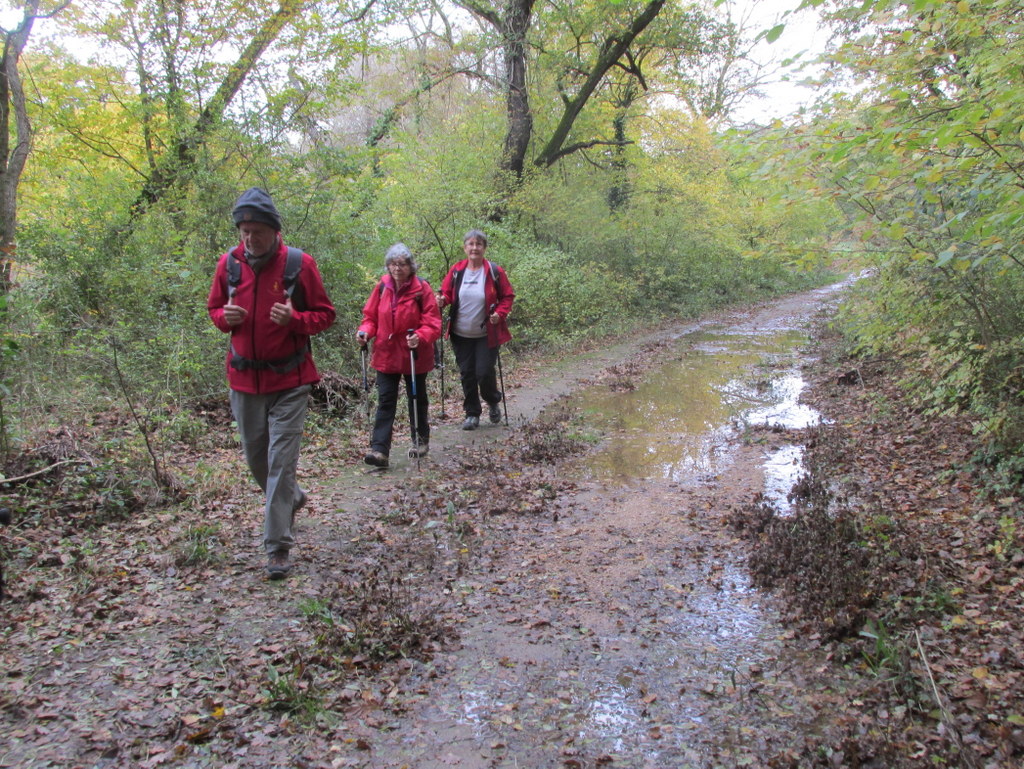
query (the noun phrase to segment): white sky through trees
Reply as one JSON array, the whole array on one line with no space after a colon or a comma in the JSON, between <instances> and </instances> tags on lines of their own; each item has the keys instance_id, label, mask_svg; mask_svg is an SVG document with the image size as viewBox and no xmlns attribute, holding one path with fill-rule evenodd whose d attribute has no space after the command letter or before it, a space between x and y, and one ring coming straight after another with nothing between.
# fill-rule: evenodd
<instances>
[{"instance_id":1,"label":"white sky through trees","mask_svg":"<svg viewBox=\"0 0 1024 769\"><path fill-rule=\"evenodd\" d=\"M770 43L763 40L756 46L754 54L759 60L774 62L778 70L768 83L761 87L764 96L747 100L732 116L731 122L738 123L753 121L763 123L774 118L783 119L810 105L815 97L815 90L802 82L818 69L811 63L824 49L826 32L818 28L818 16L813 9L798 10L801 0L724 0L723 5L730 2L734 9L734 18L743 22L751 35L771 29L780 23L785 26L779 38Z\"/></svg>"}]
</instances>

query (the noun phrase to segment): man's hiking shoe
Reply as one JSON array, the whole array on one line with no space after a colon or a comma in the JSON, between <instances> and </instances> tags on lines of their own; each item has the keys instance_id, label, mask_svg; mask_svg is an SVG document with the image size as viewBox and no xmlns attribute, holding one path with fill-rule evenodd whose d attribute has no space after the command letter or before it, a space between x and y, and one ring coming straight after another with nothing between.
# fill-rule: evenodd
<instances>
[{"instance_id":1,"label":"man's hiking shoe","mask_svg":"<svg viewBox=\"0 0 1024 769\"><path fill-rule=\"evenodd\" d=\"M428 444L422 441L417 444L413 444L408 451L408 456L411 458L421 458L426 456L428 452Z\"/></svg>"},{"instance_id":2,"label":"man's hiking shoe","mask_svg":"<svg viewBox=\"0 0 1024 769\"><path fill-rule=\"evenodd\" d=\"M489 421L493 424L497 424L501 422L502 418L502 414L500 406L500 403L489 404Z\"/></svg>"},{"instance_id":3,"label":"man's hiking shoe","mask_svg":"<svg viewBox=\"0 0 1024 769\"><path fill-rule=\"evenodd\" d=\"M284 578L289 572L291 568L291 564L289 558L289 554L287 550L278 550L271 554L268 559L267 571L269 579L274 580L279 580Z\"/></svg>"},{"instance_id":4,"label":"man's hiking shoe","mask_svg":"<svg viewBox=\"0 0 1024 769\"><path fill-rule=\"evenodd\" d=\"M365 455L364 460L365 463L374 467L387 468L389 464L389 460L388 456L378 451L372 450Z\"/></svg>"},{"instance_id":5,"label":"man's hiking shoe","mask_svg":"<svg viewBox=\"0 0 1024 769\"><path fill-rule=\"evenodd\" d=\"M479 416L467 416L464 421L462 427L463 430L475 430L479 425Z\"/></svg>"}]
</instances>

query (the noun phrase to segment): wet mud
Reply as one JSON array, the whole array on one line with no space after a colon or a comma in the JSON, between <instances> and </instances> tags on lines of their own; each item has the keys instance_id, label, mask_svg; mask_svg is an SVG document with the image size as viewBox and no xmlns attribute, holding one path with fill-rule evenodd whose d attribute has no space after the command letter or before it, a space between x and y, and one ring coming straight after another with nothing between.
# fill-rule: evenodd
<instances>
[{"instance_id":1,"label":"wet mud","mask_svg":"<svg viewBox=\"0 0 1024 769\"><path fill-rule=\"evenodd\" d=\"M756 310L669 332L658 341L657 365L628 380L607 377L572 393L567 400L600 442L586 457L559 465L559 476L572 479L575 491L560 496L553 514L523 521L505 547L460 587L464 617L458 647L438 656L428 695L353 765L381 767L700 767L764 765L764 759L813 733L816 711L804 688L814 660L795 650L770 598L751 587L741 546L727 526L728 511L762 493L782 504L800 469L800 447L749 438L753 432L771 435L770 427L807 427L820 417L799 402L807 327L813 313L835 296L837 287L794 297ZM542 388L551 397L565 387L557 384Z\"/></svg>"},{"instance_id":2,"label":"wet mud","mask_svg":"<svg viewBox=\"0 0 1024 769\"><path fill-rule=\"evenodd\" d=\"M782 443L770 426L815 418L798 404L805 325L837 292L825 289L657 332L541 365L508 359L510 427L488 425L463 433L458 415L437 422L421 469L399 453L388 473L367 474L360 447L329 444L304 452L299 470L311 502L298 513L295 567L287 580L268 582L260 543L261 500L257 489L239 485L230 501L206 500L191 519L163 510L125 520L88 543L98 556L68 565L77 578L66 586L54 561L20 576L6 609L4 666L2 766L135 767L481 767L646 767L670 769L773 765L767 759L814 734L823 696L810 685L819 662L780 622L771 597L750 588L743 546L727 525L730 511L762 493L782 499L801 462L798 449ZM380 565L403 569L394 542L404 537L424 564L440 564L436 586L452 636L425 655L375 667L323 647L315 618L340 585L361 581ZM463 464L475 452L501 457L509 440L554 407L579 411L583 431L597 439L592 451L552 467L559 489L539 496L528 512L483 513L466 524L466 555L434 546L430 524L446 525L444 505L479 468ZM174 547L202 526L216 532L217 550L195 567L176 563ZM396 498L421 493L438 506L425 514L443 519L405 525ZM444 489L423 490L441 467L457 469ZM233 448L233 478L246 475ZM458 411L449 390L448 412Z\"/></svg>"}]
</instances>

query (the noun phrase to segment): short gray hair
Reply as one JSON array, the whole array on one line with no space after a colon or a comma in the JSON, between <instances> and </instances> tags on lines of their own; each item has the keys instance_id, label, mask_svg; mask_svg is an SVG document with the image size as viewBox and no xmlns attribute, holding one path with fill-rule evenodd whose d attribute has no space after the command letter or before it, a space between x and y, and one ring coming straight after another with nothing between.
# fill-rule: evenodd
<instances>
[{"instance_id":1,"label":"short gray hair","mask_svg":"<svg viewBox=\"0 0 1024 769\"><path fill-rule=\"evenodd\" d=\"M482 241L485 247L488 245L488 240L486 235L481 229L471 229L466 234L463 239L464 244L471 239L478 239Z\"/></svg>"},{"instance_id":2,"label":"short gray hair","mask_svg":"<svg viewBox=\"0 0 1024 769\"><path fill-rule=\"evenodd\" d=\"M398 242L389 247L385 255L385 269L394 262L399 261L407 261L411 267L413 275L418 271L418 266L409 248L403 242Z\"/></svg>"}]
</instances>

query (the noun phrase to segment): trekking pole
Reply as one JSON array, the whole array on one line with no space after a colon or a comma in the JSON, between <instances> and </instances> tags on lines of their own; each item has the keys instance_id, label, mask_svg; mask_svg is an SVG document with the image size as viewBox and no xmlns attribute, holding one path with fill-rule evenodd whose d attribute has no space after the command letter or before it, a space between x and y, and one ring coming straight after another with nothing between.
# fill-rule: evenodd
<instances>
[{"instance_id":1,"label":"trekking pole","mask_svg":"<svg viewBox=\"0 0 1024 769\"><path fill-rule=\"evenodd\" d=\"M410 347L410 377L412 401L413 423L413 439L414 447L413 451L416 457L417 470L421 469L420 468L419 435L418 402L416 383L415 361L417 357L416 350ZM415 333L414 329L407 330L407 338Z\"/></svg>"},{"instance_id":2,"label":"trekking pole","mask_svg":"<svg viewBox=\"0 0 1024 769\"><path fill-rule=\"evenodd\" d=\"M439 367L441 372L441 419L447 418L445 397L446 393L445 384L444 339L446 322L442 316L442 324L441 335L439 339L439 357L438 353L438 346L435 344L435 366ZM433 234L445 261L445 268L438 286L443 286L444 280L450 269L451 261L447 250L442 239L433 225L425 219ZM450 322L450 317L447 322Z\"/></svg>"},{"instance_id":3,"label":"trekking pole","mask_svg":"<svg viewBox=\"0 0 1024 769\"><path fill-rule=\"evenodd\" d=\"M435 366L440 369L441 383L441 419L447 419L445 404L445 371L444 348L444 328L442 325L442 332L435 346Z\"/></svg>"},{"instance_id":4,"label":"trekking pole","mask_svg":"<svg viewBox=\"0 0 1024 769\"><path fill-rule=\"evenodd\" d=\"M360 347L361 354L362 374L362 382L364 394L365 410L366 421L369 422L370 416L369 381L368 380L368 346L364 339Z\"/></svg>"},{"instance_id":5,"label":"trekking pole","mask_svg":"<svg viewBox=\"0 0 1024 769\"><path fill-rule=\"evenodd\" d=\"M500 346L500 342L497 347L496 359L499 376L499 380L501 391L505 425L507 427L509 426L507 406L507 401L502 368ZM493 303L488 314L493 314L498 303Z\"/></svg>"},{"instance_id":6,"label":"trekking pole","mask_svg":"<svg viewBox=\"0 0 1024 769\"><path fill-rule=\"evenodd\" d=\"M501 358L500 345L497 349L497 364L502 395L502 402L506 427L509 426L507 406L507 401L503 377Z\"/></svg>"}]
</instances>

